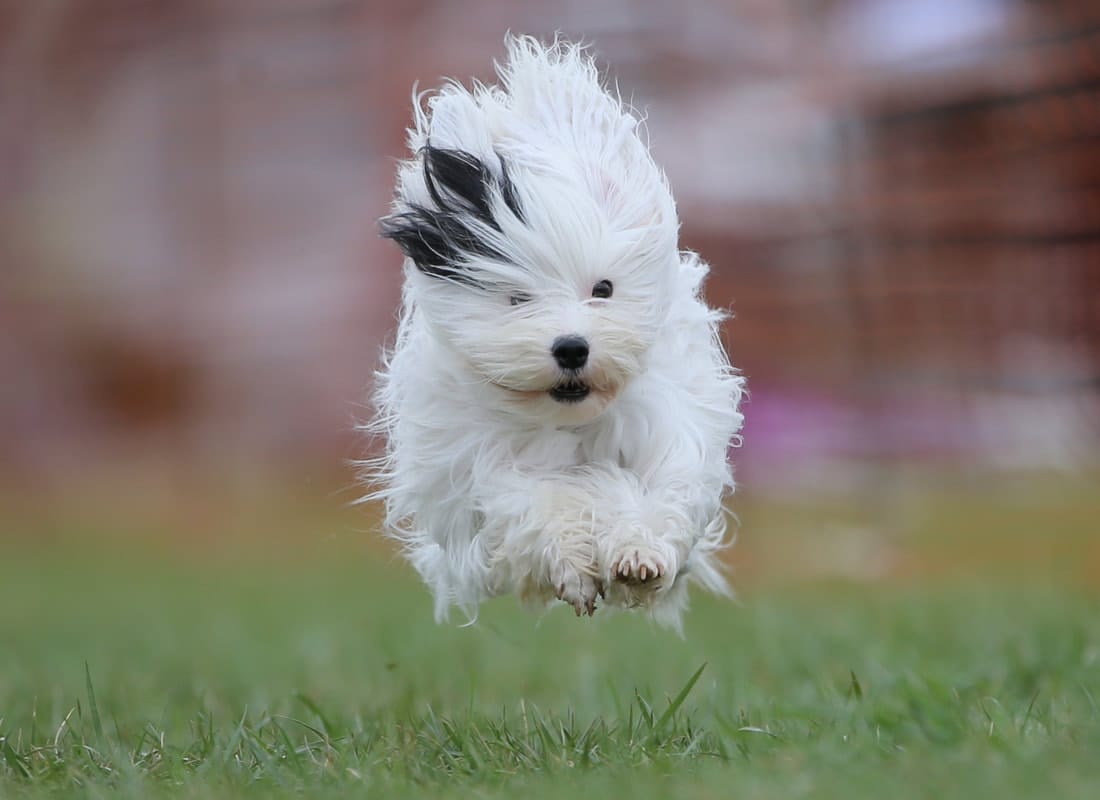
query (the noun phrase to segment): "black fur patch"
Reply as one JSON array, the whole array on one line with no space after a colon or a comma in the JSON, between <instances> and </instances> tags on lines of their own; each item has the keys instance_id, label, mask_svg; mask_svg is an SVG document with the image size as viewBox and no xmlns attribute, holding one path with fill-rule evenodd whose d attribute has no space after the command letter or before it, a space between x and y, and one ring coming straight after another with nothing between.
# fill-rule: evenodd
<instances>
[{"instance_id":1,"label":"black fur patch","mask_svg":"<svg viewBox=\"0 0 1100 800\"><path fill-rule=\"evenodd\" d=\"M525 222L525 218L520 205L514 184L509 177L505 160L498 154L501 171L501 189L503 198L507 206L518 219Z\"/></svg>"},{"instance_id":2,"label":"black fur patch","mask_svg":"<svg viewBox=\"0 0 1100 800\"><path fill-rule=\"evenodd\" d=\"M436 148L429 145L424 148L422 156L424 179L430 195L440 210L455 212L465 210L490 227L500 230L490 210L489 193L492 179L483 163L469 152Z\"/></svg>"},{"instance_id":3,"label":"black fur patch","mask_svg":"<svg viewBox=\"0 0 1100 800\"><path fill-rule=\"evenodd\" d=\"M411 204L404 209L382 219L380 224L382 237L393 239L424 274L476 286L479 282L463 268L471 257L502 258L502 254L477 234L469 221L474 220L493 230L500 231L499 224L492 214L491 201L493 188L499 190L507 206L519 219L523 220L514 186L508 177L504 160L500 156L501 176L497 181L481 160L466 151L437 148L427 145L421 152L425 182L433 207Z\"/></svg>"}]
</instances>

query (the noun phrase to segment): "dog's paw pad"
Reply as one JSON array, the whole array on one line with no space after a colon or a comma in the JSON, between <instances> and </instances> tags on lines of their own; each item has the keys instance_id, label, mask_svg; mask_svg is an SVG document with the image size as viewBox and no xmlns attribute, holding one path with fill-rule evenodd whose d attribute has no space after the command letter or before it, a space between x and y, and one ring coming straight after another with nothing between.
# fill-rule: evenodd
<instances>
[{"instance_id":1,"label":"dog's paw pad","mask_svg":"<svg viewBox=\"0 0 1100 800\"><path fill-rule=\"evenodd\" d=\"M581 570L566 562L562 562L555 569L552 578L556 597L561 600L573 606L578 617L585 613L592 617L595 613L597 596L603 596L603 584L595 577Z\"/></svg>"},{"instance_id":2,"label":"dog's paw pad","mask_svg":"<svg viewBox=\"0 0 1100 800\"><path fill-rule=\"evenodd\" d=\"M668 569L664 559L660 555L646 547L633 547L624 549L611 563L610 572L611 578L619 582L633 586L658 586L662 578L667 577Z\"/></svg>"}]
</instances>

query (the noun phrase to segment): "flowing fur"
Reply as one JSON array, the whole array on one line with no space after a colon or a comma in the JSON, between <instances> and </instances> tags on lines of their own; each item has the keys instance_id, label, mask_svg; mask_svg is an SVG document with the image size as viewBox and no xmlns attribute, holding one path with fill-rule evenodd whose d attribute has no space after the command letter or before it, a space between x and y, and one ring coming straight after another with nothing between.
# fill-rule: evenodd
<instances>
[{"instance_id":1,"label":"flowing fur","mask_svg":"<svg viewBox=\"0 0 1100 800\"><path fill-rule=\"evenodd\" d=\"M727 530L722 501L734 486L726 451L741 425L742 380L730 366L716 333L722 314L706 307L699 293L708 268L694 253L678 251L678 221L668 184L639 135L637 120L601 84L594 64L578 45L509 37L499 86L447 84L432 96L414 95L415 123L408 135L412 157L400 165L394 206L381 229L406 252L403 300L397 339L377 376L373 430L385 437L387 450L371 467L372 497L385 500L387 528L434 594L438 619L454 604L473 619L480 601L509 592L539 604L559 598L591 614L596 605L646 608L661 622L678 627L690 579L715 592L728 592L716 556ZM561 336L582 336L591 350L583 370L563 370L550 351ZM581 399L554 397L551 389L579 386L589 393ZM614 287L610 297L593 296L601 280Z\"/></svg>"}]
</instances>

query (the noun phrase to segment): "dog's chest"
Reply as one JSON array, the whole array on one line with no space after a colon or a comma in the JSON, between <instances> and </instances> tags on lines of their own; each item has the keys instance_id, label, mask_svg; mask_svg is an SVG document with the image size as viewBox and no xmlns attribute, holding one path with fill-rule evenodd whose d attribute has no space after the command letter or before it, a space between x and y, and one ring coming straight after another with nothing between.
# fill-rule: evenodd
<instances>
[{"instance_id":1,"label":"dog's chest","mask_svg":"<svg viewBox=\"0 0 1100 800\"><path fill-rule=\"evenodd\" d=\"M515 464L521 468L540 470L568 468L582 463L582 437L574 432L562 430L547 430L531 436L521 443L515 452Z\"/></svg>"},{"instance_id":2,"label":"dog's chest","mask_svg":"<svg viewBox=\"0 0 1100 800\"><path fill-rule=\"evenodd\" d=\"M620 463L622 459L622 450L619 443L602 426L592 425L576 430L558 429L545 431L524 441L515 452L515 464L522 469L545 470L557 470L597 463Z\"/></svg>"}]
</instances>

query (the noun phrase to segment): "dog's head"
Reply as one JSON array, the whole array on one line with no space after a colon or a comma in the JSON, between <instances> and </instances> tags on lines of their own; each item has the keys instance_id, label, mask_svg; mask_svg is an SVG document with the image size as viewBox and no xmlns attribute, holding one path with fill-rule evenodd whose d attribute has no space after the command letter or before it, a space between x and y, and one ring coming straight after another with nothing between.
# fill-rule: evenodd
<instances>
[{"instance_id":1,"label":"dog's head","mask_svg":"<svg viewBox=\"0 0 1100 800\"><path fill-rule=\"evenodd\" d=\"M575 46L557 43L547 48L523 37L509 41L509 61L498 69L504 87L475 86L473 92L451 83L423 104L416 98L416 125L409 133L413 157L401 164L393 212L382 220L383 235L396 241L406 256L406 291L412 308L439 345L439 353L471 380L496 386L502 409L546 421L567 424L591 420L610 404L632 377L644 370L648 351L662 334L679 266L676 211L666 183L638 135L636 120L601 85L592 62Z\"/></svg>"}]
</instances>

